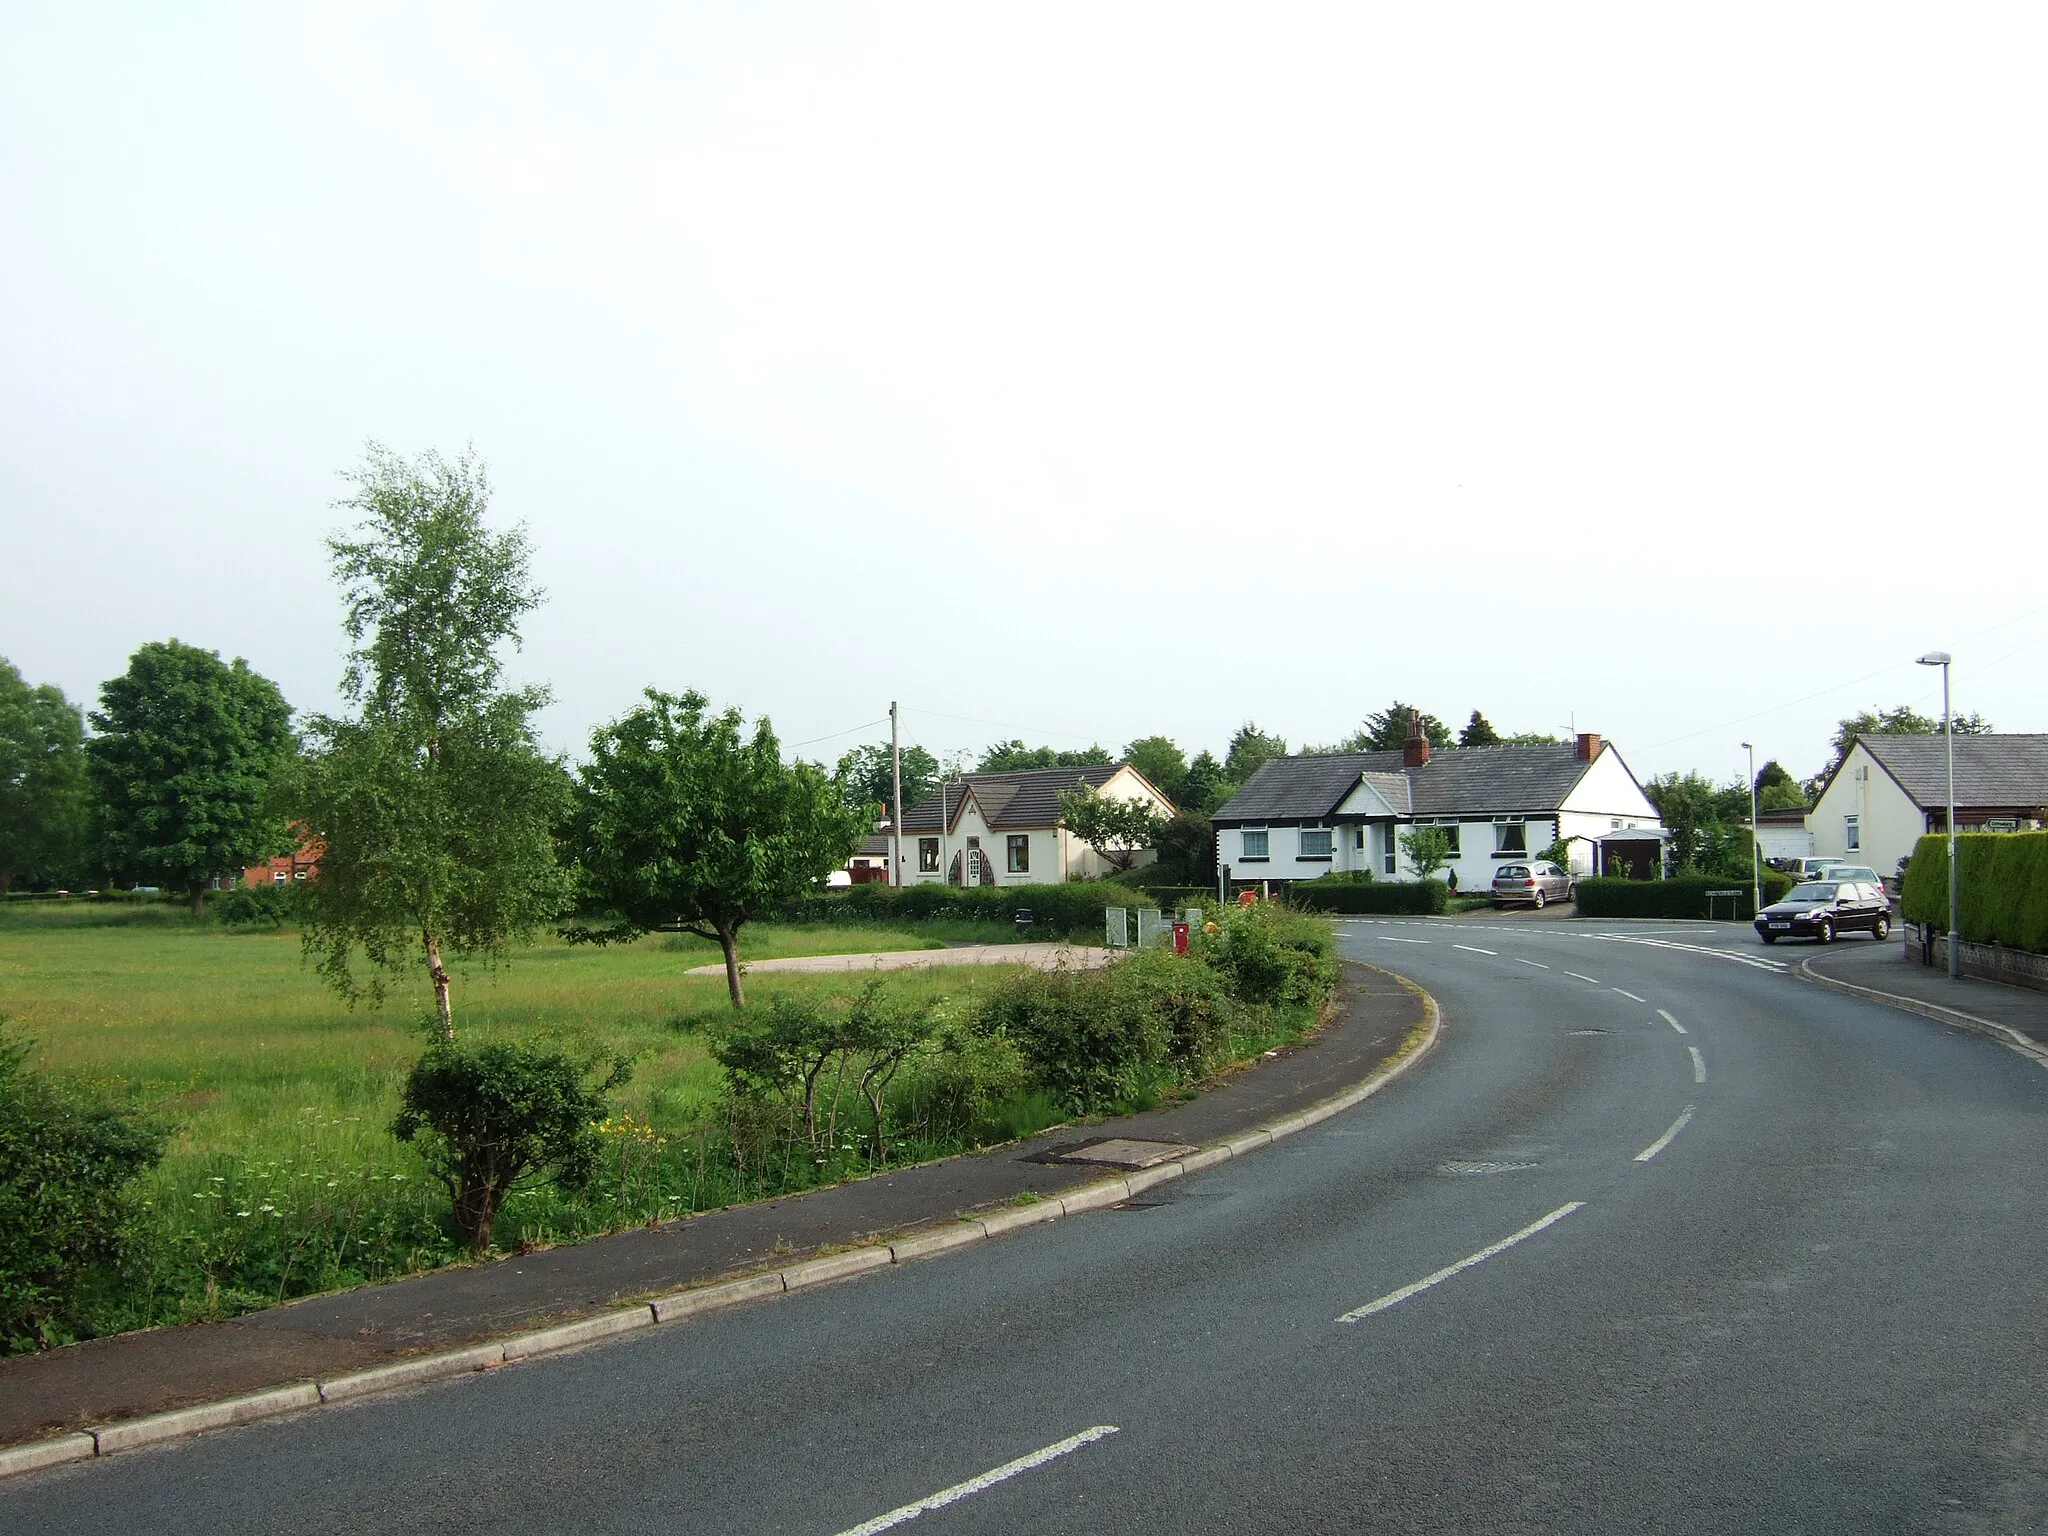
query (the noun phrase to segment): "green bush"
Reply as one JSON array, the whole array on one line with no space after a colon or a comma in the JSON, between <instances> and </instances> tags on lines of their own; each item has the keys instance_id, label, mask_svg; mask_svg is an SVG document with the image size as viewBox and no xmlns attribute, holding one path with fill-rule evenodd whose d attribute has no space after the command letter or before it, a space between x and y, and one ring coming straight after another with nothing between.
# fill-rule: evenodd
<instances>
[{"instance_id":1,"label":"green bush","mask_svg":"<svg viewBox=\"0 0 2048 1536\"><path fill-rule=\"evenodd\" d=\"M2039 953L2048 953L2048 833L1970 833L1957 836L1959 921L1962 935L1967 942L1995 943ZM1908 865L1902 889L1902 914L1906 919L1945 932L1949 922L1948 876L1945 835L1931 834L1921 838Z\"/></svg>"},{"instance_id":2,"label":"green bush","mask_svg":"<svg viewBox=\"0 0 2048 1536\"><path fill-rule=\"evenodd\" d=\"M1328 924L1277 902L1228 909L1221 917L1219 934L1202 948L1202 955L1228 979L1234 996L1244 1004L1318 1006L1336 982L1335 939Z\"/></svg>"},{"instance_id":3,"label":"green bush","mask_svg":"<svg viewBox=\"0 0 2048 1536\"><path fill-rule=\"evenodd\" d=\"M982 1000L977 1023L984 1032L1000 1034L1017 1042L1037 1083L1070 1111L1084 1114L1149 1099L1167 1077L1172 1035L1167 1019L1143 1006L1142 988L1120 986L1116 967L1092 971L1021 971L999 983Z\"/></svg>"},{"instance_id":4,"label":"green bush","mask_svg":"<svg viewBox=\"0 0 2048 1536\"><path fill-rule=\"evenodd\" d=\"M590 1067L552 1049L491 1041L469 1049L452 1043L436 1045L415 1063L408 1076L392 1131L398 1140L413 1143L428 1167L449 1191L456 1223L479 1256L489 1248L496 1219L507 1195L522 1184L549 1183L574 1192L587 1186L596 1171L602 1146L597 1130L611 1090L627 1081L629 1070L623 1059L612 1063L609 1076L593 1084Z\"/></svg>"},{"instance_id":5,"label":"green bush","mask_svg":"<svg viewBox=\"0 0 2048 1536\"><path fill-rule=\"evenodd\" d=\"M1101 942L1108 906L1139 907L1157 905L1136 889L1111 881L1076 881L1067 883L998 887L959 887L937 882L897 887L875 884L818 891L788 905L780 915L788 920L815 923L850 922L885 923L949 918L1011 925L1018 908L1031 910L1033 936Z\"/></svg>"},{"instance_id":6,"label":"green bush","mask_svg":"<svg viewBox=\"0 0 2048 1536\"><path fill-rule=\"evenodd\" d=\"M1449 887L1438 879L1360 884L1323 879L1291 885L1284 894L1286 903L1304 910L1339 914L1416 915L1440 915L1448 909Z\"/></svg>"},{"instance_id":7,"label":"green bush","mask_svg":"<svg viewBox=\"0 0 2048 1536\"><path fill-rule=\"evenodd\" d=\"M258 887L239 886L214 894L206 902L206 912L217 922L227 927L277 928L296 916L295 899L297 894L292 886L273 884Z\"/></svg>"},{"instance_id":8,"label":"green bush","mask_svg":"<svg viewBox=\"0 0 2048 1536\"><path fill-rule=\"evenodd\" d=\"M1619 877L1584 878L1576 882L1576 910L1580 917L1702 919L1709 917L1708 891L1740 890L1734 905L1736 917L1747 921L1756 915L1749 884L1724 877L1685 875L1662 880L1637 881ZM1766 905L1783 898L1794 882L1777 871L1764 870L1761 888ZM1727 909L1726 897L1712 903L1716 917Z\"/></svg>"},{"instance_id":9,"label":"green bush","mask_svg":"<svg viewBox=\"0 0 2048 1536\"><path fill-rule=\"evenodd\" d=\"M0 1342L10 1351L67 1342L75 1326L74 1311L93 1284L110 1279L121 1256L124 1229L133 1213L129 1185L160 1159L162 1133L110 1108L77 1105L26 1066L27 1042L0 1036Z\"/></svg>"}]
</instances>

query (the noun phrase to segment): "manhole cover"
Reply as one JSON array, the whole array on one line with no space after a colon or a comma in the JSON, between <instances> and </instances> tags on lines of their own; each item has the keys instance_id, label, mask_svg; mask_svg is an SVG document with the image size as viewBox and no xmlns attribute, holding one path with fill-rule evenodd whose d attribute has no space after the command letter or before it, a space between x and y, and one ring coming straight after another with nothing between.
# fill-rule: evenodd
<instances>
[{"instance_id":1,"label":"manhole cover","mask_svg":"<svg viewBox=\"0 0 2048 1536\"><path fill-rule=\"evenodd\" d=\"M1535 1167L1535 1163L1512 1161L1460 1161L1441 1163L1436 1171L1447 1176L1480 1176Z\"/></svg>"},{"instance_id":2,"label":"manhole cover","mask_svg":"<svg viewBox=\"0 0 2048 1536\"><path fill-rule=\"evenodd\" d=\"M1087 1164L1134 1169L1142 1169L1193 1153L1197 1148L1179 1143L1123 1138L1105 1138L1050 1148L1028 1160L1049 1163Z\"/></svg>"}]
</instances>

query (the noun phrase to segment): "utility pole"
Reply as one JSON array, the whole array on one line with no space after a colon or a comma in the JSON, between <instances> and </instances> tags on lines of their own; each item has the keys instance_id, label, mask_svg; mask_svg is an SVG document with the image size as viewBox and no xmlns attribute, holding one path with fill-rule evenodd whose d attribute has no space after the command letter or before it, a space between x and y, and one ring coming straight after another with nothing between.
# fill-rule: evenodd
<instances>
[{"instance_id":1,"label":"utility pole","mask_svg":"<svg viewBox=\"0 0 2048 1536\"><path fill-rule=\"evenodd\" d=\"M1943 732L1946 746L1947 778L1946 830L1949 915L1947 942L1948 976L1953 980L1960 979L1959 891L1957 857L1956 799L1950 679L1951 655L1944 651L1932 651L1917 659L1917 664L1941 667L1943 691Z\"/></svg>"},{"instance_id":2,"label":"utility pole","mask_svg":"<svg viewBox=\"0 0 2048 1536\"><path fill-rule=\"evenodd\" d=\"M1762 912L1760 874L1761 868L1760 833L1757 786L1753 744L1744 741L1742 745L1748 753L1752 844L1753 913Z\"/></svg>"},{"instance_id":3,"label":"utility pole","mask_svg":"<svg viewBox=\"0 0 2048 1536\"><path fill-rule=\"evenodd\" d=\"M901 759L897 701L892 701L890 709L892 764L891 864L892 886L903 886L903 866L901 829L903 815L902 802Z\"/></svg>"}]
</instances>

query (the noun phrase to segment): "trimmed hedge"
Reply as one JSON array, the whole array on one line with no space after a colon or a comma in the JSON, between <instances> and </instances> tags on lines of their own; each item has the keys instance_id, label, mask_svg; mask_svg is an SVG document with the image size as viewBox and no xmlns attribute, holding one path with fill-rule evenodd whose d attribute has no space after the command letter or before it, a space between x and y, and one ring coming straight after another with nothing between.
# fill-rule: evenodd
<instances>
[{"instance_id":1,"label":"trimmed hedge","mask_svg":"<svg viewBox=\"0 0 2048 1536\"><path fill-rule=\"evenodd\" d=\"M1430 880L1369 883L1309 881L1290 885L1283 894L1283 901L1302 910L1340 914L1405 915L1441 915L1448 909L1449 891L1444 881Z\"/></svg>"},{"instance_id":2,"label":"trimmed hedge","mask_svg":"<svg viewBox=\"0 0 2048 1536\"><path fill-rule=\"evenodd\" d=\"M1610 877L1581 879L1576 882L1576 912L1581 917L1704 919L1709 915L1708 891L1741 890L1734 907L1737 919L1752 920L1756 914L1749 882L1723 877L1681 876L1662 880L1640 881ZM1789 877L1767 869L1761 878L1765 905L1781 899L1794 885ZM1713 902L1716 916L1724 903Z\"/></svg>"},{"instance_id":3,"label":"trimmed hedge","mask_svg":"<svg viewBox=\"0 0 2048 1536\"><path fill-rule=\"evenodd\" d=\"M1992 943L2037 953L2048 953L2048 832L2040 833L1970 833L1957 836L1959 924L1965 942ZM1920 839L1905 874L1901 911L1905 919L1945 932L1948 927L1948 881L1945 834L1930 834Z\"/></svg>"},{"instance_id":4,"label":"trimmed hedge","mask_svg":"<svg viewBox=\"0 0 2048 1536\"><path fill-rule=\"evenodd\" d=\"M846 922L885 923L949 918L1009 925L1020 907L1033 913L1032 934L1049 938L1084 938L1100 943L1105 929L1104 911L1111 906L1134 908L1161 905L1144 893L1113 882L1093 881L1002 887L961 887L937 882L897 887L874 884L824 890L789 904L778 915L790 921L821 923Z\"/></svg>"}]
</instances>

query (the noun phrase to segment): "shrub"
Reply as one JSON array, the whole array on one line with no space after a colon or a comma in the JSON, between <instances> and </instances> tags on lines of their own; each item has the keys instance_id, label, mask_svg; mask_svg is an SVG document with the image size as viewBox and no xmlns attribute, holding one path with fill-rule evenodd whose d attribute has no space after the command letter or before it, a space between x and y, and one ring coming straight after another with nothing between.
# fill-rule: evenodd
<instances>
[{"instance_id":1,"label":"shrub","mask_svg":"<svg viewBox=\"0 0 2048 1536\"><path fill-rule=\"evenodd\" d=\"M1327 924L1277 903L1261 903L1224 912L1215 942L1204 947L1204 957L1229 980L1234 997L1247 1004L1319 1005L1335 982L1337 972L1333 936Z\"/></svg>"},{"instance_id":2,"label":"shrub","mask_svg":"<svg viewBox=\"0 0 2048 1536\"><path fill-rule=\"evenodd\" d=\"M0 1336L9 1350L65 1343L65 1324L90 1285L109 1276L120 1257L124 1228L132 1213L128 1185L162 1156L162 1133L114 1109L76 1104L26 1067L27 1042L0 1037Z\"/></svg>"},{"instance_id":3,"label":"shrub","mask_svg":"<svg viewBox=\"0 0 2048 1536\"><path fill-rule=\"evenodd\" d=\"M961 919L1010 925L1019 907L1033 912L1033 932L1054 939L1076 938L1098 942L1104 931L1103 912L1110 906L1136 907L1154 905L1139 890L1111 881L1077 881L1065 883L1000 887L958 887L938 882L896 887L876 884L819 891L787 905L780 914L788 920L808 922L896 922L938 919Z\"/></svg>"},{"instance_id":4,"label":"shrub","mask_svg":"<svg viewBox=\"0 0 2048 1536\"><path fill-rule=\"evenodd\" d=\"M208 899L206 910L219 924L231 927L278 928L295 915L295 891L292 887L274 884L255 887L239 886L221 892Z\"/></svg>"},{"instance_id":5,"label":"shrub","mask_svg":"<svg viewBox=\"0 0 2048 1536\"><path fill-rule=\"evenodd\" d=\"M1441 915L1448 909L1449 887L1439 879L1361 884L1331 881L1327 877L1288 887L1283 900L1302 910L1343 914Z\"/></svg>"},{"instance_id":6,"label":"shrub","mask_svg":"<svg viewBox=\"0 0 2048 1536\"><path fill-rule=\"evenodd\" d=\"M1703 919L1709 917L1708 891L1739 890L1734 906L1735 916L1746 921L1756 916L1750 885L1728 877L1683 875L1661 880L1638 881L1619 877L1584 878L1576 882L1576 909L1581 917ZM1766 905L1780 899L1791 889L1793 881L1776 871L1764 870L1761 888ZM1715 901L1715 915L1719 915L1727 898Z\"/></svg>"},{"instance_id":7,"label":"shrub","mask_svg":"<svg viewBox=\"0 0 2048 1536\"><path fill-rule=\"evenodd\" d=\"M1228 1057L1236 1010L1226 978L1208 963L1163 949L1143 950L1116 965L1111 973L1124 1005L1159 1018L1165 1024L1166 1058L1187 1078L1206 1077Z\"/></svg>"},{"instance_id":8,"label":"shrub","mask_svg":"<svg viewBox=\"0 0 2048 1536\"><path fill-rule=\"evenodd\" d=\"M921 1055L913 1059L908 1070L913 1113L933 1137L971 1139L987 1129L1003 1106L1025 1094L1030 1086L1030 1070L1023 1051L1004 1031L979 1028L976 1019L942 1021Z\"/></svg>"},{"instance_id":9,"label":"shrub","mask_svg":"<svg viewBox=\"0 0 2048 1536\"><path fill-rule=\"evenodd\" d=\"M1156 1090L1165 1072L1172 1040L1166 1019L1142 1007L1140 989L1120 986L1114 977L1120 966L1098 971L1021 971L1003 980L983 998L976 1022L982 1031L1006 1036L1018 1043L1035 1081L1071 1112L1085 1114L1144 1099Z\"/></svg>"},{"instance_id":10,"label":"shrub","mask_svg":"<svg viewBox=\"0 0 2048 1536\"><path fill-rule=\"evenodd\" d=\"M490 1247L494 1223L508 1193L522 1185L551 1183L573 1192L586 1188L597 1169L602 1144L595 1125L605 1115L607 1095L630 1077L625 1060L612 1061L609 1076L591 1083L592 1068L556 1050L495 1041L468 1049L448 1041L429 1050L410 1070L392 1131L398 1140L413 1143L428 1167L449 1191L456 1223L478 1256Z\"/></svg>"},{"instance_id":11,"label":"shrub","mask_svg":"<svg viewBox=\"0 0 2048 1536\"><path fill-rule=\"evenodd\" d=\"M2048 833L1969 833L1957 837L1959 923L1963 939L1970 942L1994 942L2039 953L2048 953ZM1906 919L1945 932L1949 923L1948 880L1945 834L1930 834L1921 839L1907 867L1902 893L1902 914Z\"/></svg>"}]
</instances>

